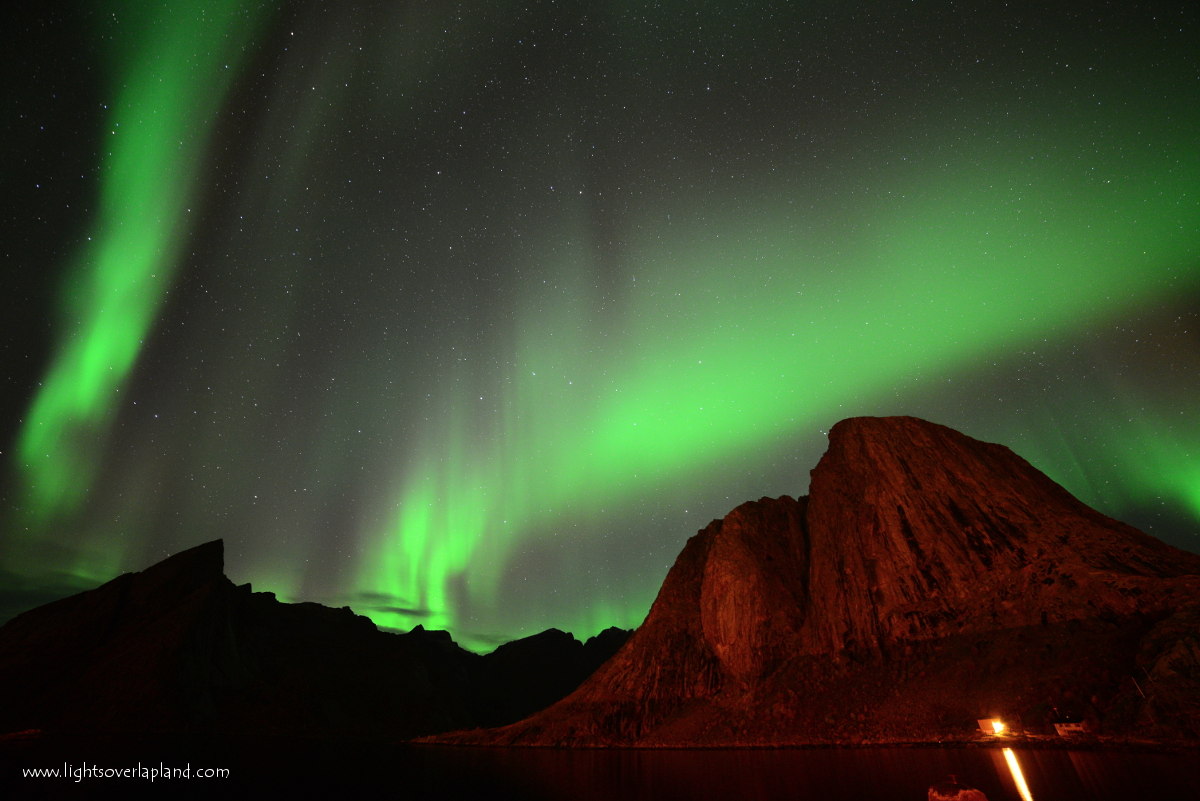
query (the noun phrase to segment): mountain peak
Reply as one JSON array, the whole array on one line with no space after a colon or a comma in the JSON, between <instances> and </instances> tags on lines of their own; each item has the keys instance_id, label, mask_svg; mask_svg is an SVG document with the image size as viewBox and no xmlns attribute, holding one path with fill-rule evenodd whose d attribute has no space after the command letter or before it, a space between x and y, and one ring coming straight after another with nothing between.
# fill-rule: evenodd
<instances>
[{"instance_id":1,"label":"mountain peak","mask_svg":"<svg viewBox=\"0 0 1200 801\"><path fill-rule=\"evenodd\" d=\"M223 539L215 539L172 555L141 572L144 577L157 576L165 580L173 579L188 582L224 578L224 546Z\"/></svg>"}]
</instances>

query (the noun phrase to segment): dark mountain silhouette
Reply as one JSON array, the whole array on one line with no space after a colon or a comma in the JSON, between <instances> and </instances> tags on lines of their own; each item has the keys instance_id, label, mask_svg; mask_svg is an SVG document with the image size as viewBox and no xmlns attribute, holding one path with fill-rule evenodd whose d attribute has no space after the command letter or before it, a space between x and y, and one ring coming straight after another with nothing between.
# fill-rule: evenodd
<instances>
[{"instance_id":1,"label":"dark mountain silhouette","mask_svg":"<svg viewBox=\"0 0 1200 801\"><path fill-rule=\"evenodd\" d=\"M1043 730L1054 721L1071 715L1105 731L1200 739L1200 556L1175 549L1087 507L1008 449L912 417L846 419L831 429L828 451L813 471L809 496L746 502L690 539L667 577L645 622L617 654L571 695L525 721L497 730L441 736L437 741L481 744L694 746L947 739L973 736L978 718L996 715L1027 732Z\"/></svg>"},{"instance_id":2,"label":"dark mountain silhouette","mask_svg":"<svg viewBox=\"0 0 1200 801\"><path fill-rule=\"evenodd\" d=\"M417 628L405 635L381 632L365 617L311 603L282 604L269 594L234 585L223 575L223 543L216 540L176 555L142 572L123 575L98 588L25 612L0 628L0 733L33 729L62 733L167 732L228 733L319 737L402 738L463 727L503 724L529 714L565 695L619 647L628 633L612 629L583 644L556 629L508 644L483 657L456 646L448 633Z\"/></svg>"}]
</instances>

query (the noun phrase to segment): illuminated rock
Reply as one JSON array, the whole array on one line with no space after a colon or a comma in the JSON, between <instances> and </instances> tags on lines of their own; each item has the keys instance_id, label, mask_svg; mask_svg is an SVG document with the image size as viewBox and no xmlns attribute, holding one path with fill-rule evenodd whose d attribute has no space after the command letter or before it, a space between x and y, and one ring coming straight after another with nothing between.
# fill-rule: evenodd
<instances>
[{"instance_id":1,"label":"illuminated rock","mask_svg":"<svg viewBox=\"0 0 1200 801\"><path fill-rule=\"evenodd\" d=\"M799 647L810 653L835 653L844 649L879 649L900 642L1108 615L1120 616L1161 608L1165 600L1152 591L1160 578L1200 573L1200 556L1184 553L1089 508L1006 447L974 440L946 427L911 418L852 418L834 426L828 450L812 473L808 516L811 570L807 579L813 612Z\"/></svg>"},{"instance_id":2,"label":"illuminated rock","mask_svg":"<svg viewBox=\"0 0 1200 801\"><path fill-rule=\"evenodd\" d=\"M646 620L621 651L573 694L533 718L497 731L442 739L505 744L716 745L918 740L977 737L976 720L997 712L1024 729L1037 724L1038 705L1070 695L1117 705L1134 670L1134 644L1175 607L1200 602L1200 556L1180 551L1089 508L1004 446L980 442L941 426L909 417L847 419L831 429L829 449L813 471L809 497L765 499L741 505L690 539L667 576Z\"/></svg>"},{"instance_id":3,"label":"illuminated rock","mask_svg":"<svg viewBox=\"0 0 1200 801\"><path fill-rule=\"evenodd\" d=\"M959 782L957 778L952 775L946 780L930 787L927 794L928 801L987 801L987 797L982 791Z\"/></svg>"}]
</instances>

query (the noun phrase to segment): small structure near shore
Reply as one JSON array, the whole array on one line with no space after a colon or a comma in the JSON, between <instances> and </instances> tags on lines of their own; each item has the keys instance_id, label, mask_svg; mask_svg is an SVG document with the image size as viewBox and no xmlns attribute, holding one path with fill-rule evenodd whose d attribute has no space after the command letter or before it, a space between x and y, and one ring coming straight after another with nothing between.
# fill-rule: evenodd
<instances>
[{"instance_id":1,"label":"small structure near shore","mask_svg":"<svg viewBox=\"0 0 1200 801\"><path fill-rule=\"evenodd\" d=\"M1007 726L998 718L985 718L983 719L977 719L977 723L982 733L991 736L1000 736L1008 732Z\"/></svg>"},{"instance_id":2,"label":"small structure near shore","mask_svg":"<svg viewBox=\"0 0 1200 801\"><path fill-rule=\"evenodd\" d=\"M1069 738L1083 736L1089 733L1088 725L1084 722L1063 722L1054 724L1055 731L1061 737Z\"/></svg>"}]
</instances>

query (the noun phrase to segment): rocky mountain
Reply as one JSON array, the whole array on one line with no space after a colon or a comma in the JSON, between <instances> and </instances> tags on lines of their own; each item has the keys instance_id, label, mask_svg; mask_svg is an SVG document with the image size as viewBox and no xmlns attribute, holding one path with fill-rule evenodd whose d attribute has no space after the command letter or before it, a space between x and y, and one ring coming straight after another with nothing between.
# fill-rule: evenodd
<instances>
[{"instance_id":1,"label":"rocky mountain","mask_svg":"<svg viewBox=\"0 0 1200 801\"><path fill-rule=\"evenodd\" d=\"M746 502L690 539L667 576L646 620L619 652L574 693L528 720L497 730L442 736L439 741L489 744L694 746L955 739L973 736L978 718L999 715L1015 727L1036 732L1070 715L1105 731L1200 739L1200 559L1092 510L1008 449L915 418L845 419L830 431L828 450L812 472L809 496Z\"/></svg>"},{"instance_id":2,"label":"rocky mountain","mask_svg":"<svg viewBox=\"0 0 1200 801\"><path fill-rule=\"evenodd\" d=\"M236 586L223 575L223 542L214 541L180 553L142 572L123 575L102 586L22 614L0 628L0 733L32 729L63 733L182 732L397 739L470 726L503 724L525 716L564 696L621 645L628 633L613 629L584 643L556 630L509 643L486 657L464 651L446 633L418 628L404 635L379 631L366 617L310 603L286 604L247 585Z\"/></svg>"}]
</instances>

